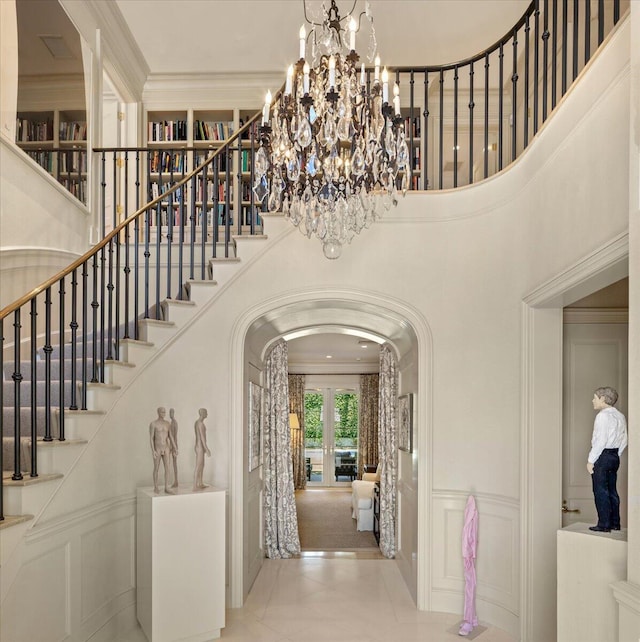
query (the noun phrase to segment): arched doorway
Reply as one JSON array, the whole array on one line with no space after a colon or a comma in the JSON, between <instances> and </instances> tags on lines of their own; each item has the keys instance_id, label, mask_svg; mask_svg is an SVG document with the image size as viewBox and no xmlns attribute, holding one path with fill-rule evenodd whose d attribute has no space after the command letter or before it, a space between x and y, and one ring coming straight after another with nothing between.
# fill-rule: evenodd
<instances>
[{"instance_id":1,"label":"arched doorway","mask_svg":"<svg viewBox=\"0 0 640 642\"><path fill-rule=\"evenodd\" d=\"M344 331L374 335L392 346L398 357L400 376L400 394L410 391L415 394L417 402L416 422L414 434L416 449L399 467L399 478L403 477L402 490L398 494L398 553L396 561L419 608L426 608L428 604L428 579L426 546L430 536L425 528L418 528L419 524L429 524L430 497L429 478L419 470L429 470L431 376L430 362L431 338L429 327L421 314L403 303L366 292L341 290L296 292L277 300L268 301L250 310L237 322L233 335L231 374L232 380L231 416L236 429L229 445L231 466L230 513L230 568L229 575L231 606L241 606L262 563L260 475L246 470L246 390L249 382L259 383L264 358L270 346L282 337L291 333L338 327Z\"/></svg>"}]
</instances>

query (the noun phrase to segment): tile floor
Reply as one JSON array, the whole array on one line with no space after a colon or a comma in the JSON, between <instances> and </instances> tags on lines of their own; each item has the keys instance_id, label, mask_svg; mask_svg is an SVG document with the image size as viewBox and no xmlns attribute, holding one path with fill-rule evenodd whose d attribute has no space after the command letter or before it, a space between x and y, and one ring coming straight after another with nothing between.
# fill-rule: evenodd
<instances>
[{"instance_id":1,"label":"tile floor","mask_svg":"<svg viewBox=\"0 0 640 642\"><path fill-rule=\"evenodd\" d=\"M406 587L394 562L364 553L307 554L299 558L288 560L266 560L242 609L228 609L226 626L220 639L240 642L317 642L330 640L337 642L444 642L464 639L457 635L460 615L417 611ZM484 642L515 642L515 638L500 629L482 626L468 638ZM140 627L112 642L147 642Z\"/></svg>"}]
</instances>

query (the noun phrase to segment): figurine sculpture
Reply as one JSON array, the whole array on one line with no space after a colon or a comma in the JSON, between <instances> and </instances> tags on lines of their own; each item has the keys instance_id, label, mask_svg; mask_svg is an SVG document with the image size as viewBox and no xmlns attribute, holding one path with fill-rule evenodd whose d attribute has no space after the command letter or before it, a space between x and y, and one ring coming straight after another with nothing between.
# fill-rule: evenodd
<instances>
[{"instance_id":1,"label":"figurine sculpture","mask_svg":"<svg viewBox=\"0 0 640 642\"><path fill-rule=\"evenodd\" d=\"M178 424L175 418L174 409L170 408L169 412L170 416L170 431L175 447L172 447L171 451L171 455L173 463L173 483L171 488L177 488L179 484L178 481L177 458L178 457L177 440Z\"/></svg>"},{"instance_id":2,"label":"figurine sculpture","mask_svg":"<svg viewBox=\"0 0 640 642\"><path fill-rule=\"evenodd\" d=\"M203 489L207 487L203 482L204 458L205 454L210 457L211 453L207 445L206 436L206 428L203 420L208 416L205 408L199 409L199 417L196 421L194 426L195 432L195 449L196 459L194 475L194 482L193 489L194 491Z\"/></svg>"},{"instance_id":3,"label":"figurine sculpture","mask_svg":"<svg viewBox=\"0 0 640 642\"><path fill-rule=\"evenodd\" d=\"M595 418L590 452L588 456L587 469L591 475L593 491L598 517L597 525L589 527L594 532L608 532L612 530L620 530L621 524L619 506L620 502L616 487L620 457L627 444L627 431L626 420L623 414L613 407L619 397L617 391L609 387L603 387L595 390L592 402L594 410L599 411Z\"/></svg>"},{"instance_id":4,"label":"figurine sculpture","mask_svg":"<svg viewBox=\"0 0 640 642\"><path fill-rule=\"evenodd\" d=\"M175 494L169 488L168 481L169 457L174 450L177 454L177 445L171 433L171 423L165 419L166 411L162 406L157 409L158 418L151 422L149 428L151 449L154 457L154 468L153 472L154 492L159 494L158 483L158 476L160 463L161 459L164 467L164 489L166 494Z\"/></svg>"}]
</instances>

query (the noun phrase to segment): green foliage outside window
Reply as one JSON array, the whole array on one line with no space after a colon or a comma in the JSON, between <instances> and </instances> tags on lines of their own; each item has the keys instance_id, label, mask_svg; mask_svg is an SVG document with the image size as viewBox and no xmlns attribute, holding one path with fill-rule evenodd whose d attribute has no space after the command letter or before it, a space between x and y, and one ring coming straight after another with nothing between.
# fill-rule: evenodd
<instances>
[{"instance_id":1,"label":"green foliage outside window","mask_svg":"<svg viewBox=\"0 0 640 642\"><path fill-rule=\"evenodd\" d=\"M340 446L353 446L357 445L358 427L358 396L354 393L337 393L335 397L335 432L336 444ZM305 443L307 447L321 447L323 431L323 394L307 392L305 396Z\"/></svg>"}]
</instances>

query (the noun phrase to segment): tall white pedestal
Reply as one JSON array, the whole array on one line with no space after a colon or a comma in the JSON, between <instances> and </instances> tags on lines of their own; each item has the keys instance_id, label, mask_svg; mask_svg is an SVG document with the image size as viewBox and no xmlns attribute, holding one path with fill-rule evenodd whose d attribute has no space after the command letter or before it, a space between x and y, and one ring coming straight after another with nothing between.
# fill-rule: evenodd
<instances>
[{"instance_id":1,"label":"tall white pedestal","mask_svg":"<svg viewBox=\"0 0 640 642\"><path fill-rule=\"evenodd\" d=\"M209 488L193 493L190 487L180 487L175 495L154 494L153 488L139 488L137 496L137 617L145 634L150 642L206 642L220 637L220 630L225 625L225 491Z\"/></svg>"},{"instance_id":2,"label":"tall white pedestal","mask_svg":"<svg viewBox=\"0 0 640 642\"><path fill-rule=\"evenodd\" d=\"M576 523L557 532L557 571L558 589L557 642L618 642L618 607L611 584L626 578L627 552L626 530L607 533L596 533L589 530L588 524Z\"/></svg>"}]
</instances>

